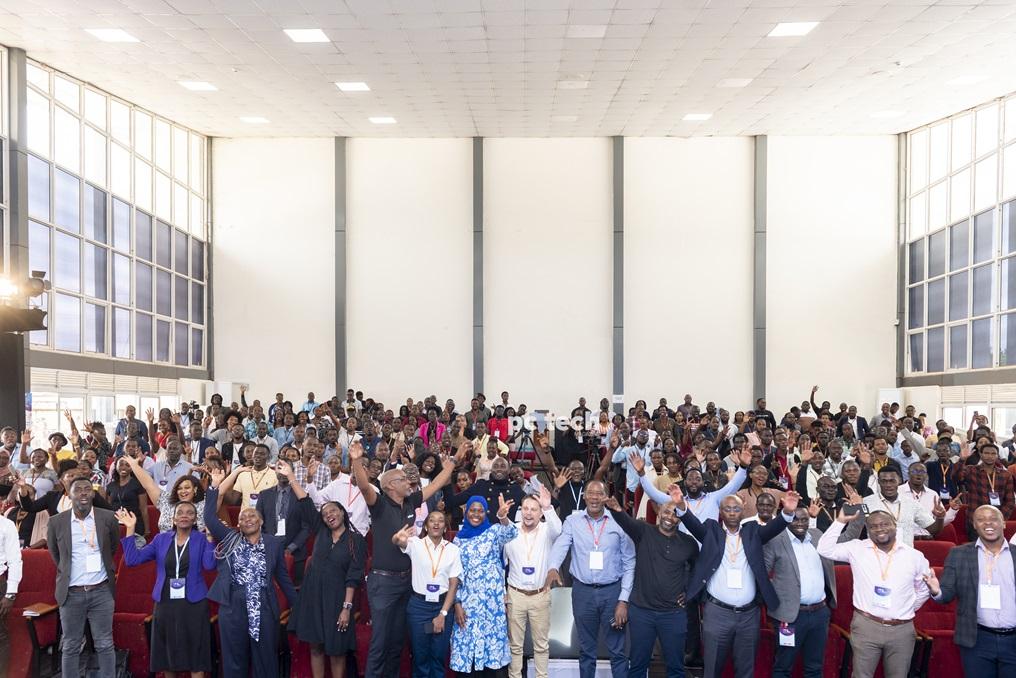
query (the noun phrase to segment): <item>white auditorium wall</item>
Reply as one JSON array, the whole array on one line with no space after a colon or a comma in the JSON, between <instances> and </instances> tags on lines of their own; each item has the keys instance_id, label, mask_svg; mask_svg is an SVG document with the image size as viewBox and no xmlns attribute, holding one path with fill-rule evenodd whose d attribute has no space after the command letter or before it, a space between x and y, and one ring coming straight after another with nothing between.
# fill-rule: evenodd
<instances>
[{"instance_id":1,"label":"white auditorium wall","mask_svg":"<svg viewBox=\"0 0 1016 678\"><path fill-rule=\"evenodd\" d=\"M467 408L472 386L472 310L473 188L472 139L350 139L347 143L347 385L363 390L395 407L408 396L419 399L431 394L455 398L460 408Z\"/></svg>"},{"instance_id":2,"label":"white auditorium wall","mask_svg":"<svg viewBox=\"0 0 1016 678\"><path fill-rule=\"evenodd\" d=\"M673 408L689 392L699 404L714 399L720 406L743 409L752 402L752 321L754 140L748 136L723 138L630 138L625 140L624 233L624 292L625 397L629 405L642 397L652 407L665 395Z\"/></svg>"},{"instance_id":3,"label":"white auditorium wall","mask_svg":"<svg viewBox=\"0 0 1016 678\"><path fill-rule=\"evenodd\" d=\"M895 386L896 364L897 213L897 139L893 136L869 137L768 137L767 285L767 395L773 410L807 399L812 384L820 385L817 401L856 403L865 417L875 412L878 389Z\"/></svg>"},{"instance_id":4,"label":"white auditorium wall","mask_svg":"<svg viewBox=\"0 0 1016 678\"><path fill-rule=\"evenodd\" d=\"M334 139L216 138L212 142L213 210L212 269L213 273L214 369L216 381L249 382L253 396L270 401L279 389L300 403L310 389L320 398L334 392Z\"/></svg>"},{"instance_id":5,"label":"white auditorium wall","mask_svg":"<svg viewBox=\"0 0 1016 678\"><path fill-rule=\"evenodd\" d=\"M604 138L574 138L570 139L485 139L484 146L484 383L488 400L497 400L501 390L509 390L513 403L525 402L531 407L545 407L567 416L581 393L591 400L611 394L612 277L612 180L610 139Z\"/></svg>"}]
</instances>

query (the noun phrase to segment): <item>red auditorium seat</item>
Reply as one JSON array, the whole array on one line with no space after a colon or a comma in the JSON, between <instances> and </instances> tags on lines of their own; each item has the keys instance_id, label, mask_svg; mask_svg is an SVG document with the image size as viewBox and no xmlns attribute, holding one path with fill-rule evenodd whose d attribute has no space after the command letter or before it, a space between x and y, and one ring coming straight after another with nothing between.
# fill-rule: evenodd
<instances>
[{"instance_id":1,"label":"red auditorium seat","mask_svg":"<svg viewBox=\"0 0 1016 678\"><path fill-rule=\"evenodd\" d=\"M952 548L956 546L954 542L934 540L916 540L914 544L915 549L919 551L928 559L929 563L932 567L940 567L944 565L945 559Z\"/></svg>"},{"instance_id":2,"label":"red auditorium seat","mask_svg":"<svg viewBox=\"0 0 1016 678\"><path fill-rule=\"evenodd\" d=\"M356 662L359 675L365 675L365 668L369 647L372 627L368 624L357 623L355 631L356 635ZM401 657L400 668L398 678L411 678L412 674L411 665L411 657L410 644L407 636Z\"/></svg>"},{"instance_id":3,"label":"red auditorium seat","mask_svg":"<svg viewBox=\"0 0 1016 678\"><path fill-rule=\"evenodd\" d=\"M1010 539L1016 532L1016 521L1005 521L1004 532L1006 540Z\"/></svg>"},{"instance_id":4,"label":"red auditorium seat","mask_svg":"<svg viewBox=\"0 0 1016 678\"><path fill-rule=\"evenodd\" d=\"M936 540L957 543L958 536L952 523L944 526L935 537Z\"/></svg>"},{"instance_id":5,"label":"red auditorium seat","mask_svg":"<svg viewBox=\"0 0 1016 678\"><path fill-rule=\"evenodd\" d=\"M23 564L23 574L14 606L4 621L7 625L10 641L10 653L7 674L10 678L26 678L41 674L39 663L45 650L59 643L57 606L54 595L54 582L56 578L56 567L47 549L26 549L21 551ZM40 615L27 619L22 615L28 607Z\"/></svg>"},{"instance_id":6,"label":"red auditorium seat","mask_svg":"<svg viewBox=\"0 0 1016 678\"><path fill-rule=\"evenodd\" d=\"M149 647L151 616L154 606L152 595L156 577L155 562L150 561L136 567L128 567L122 563L118 566L116 581L115 604L113 619L113 640L116 647L129 650L129 671L134 675L143 676L149 673Z\"/></svg>"},{"instance_id":7,"label":"red auditorium seat","mask_svg":"<svg viewBox=\"0 0 1016 678\"><path fill-rule=\"evenodd\" d=\"M228 525L234 527L238 525L238 518L241 506L237 505L224 505L223 508L225 508L228 516Z\"/></svg>"},{"instance_id":8,"label":"red auditorium seat","mask_svg":"<svg viewBox=\"0 0 1016 678\"><path fill-rule=\"evenodd\" d=\"M964 675L959 649L953 641L955 619L956 599L945 605L928 600L917 612L915 618L915 628L928 641L922 661L922 675L946 676L960 678ZM943 567L934 567L937 576L941 577Z\"/></svg>"},{"instance_id":9,"label":"red auditorium seat","mask_svg":"<svg viewBox=\"0 0 1016 678\"><path fill-rule=\"evenodd\" d=\"M834 667L834 675L846 675L851 660L852 654L849 642L849 631L853 613L852 593L853 583L851 566L844 564L836 564L835 569L837 588L837 607L831 612L829 635L827 639L827 659L826 663L827 671L830 664Z\"/></svg>"},{"instance_id":10,"label":"red auditorium seat","mask_svg":"<svg viewBox=\"0 0 1016 678\"><path fill-rule=\"evenodd\" d=\"M150 538L159 532L159 521L161 514L157 507L151 504L147 504L148 528L147 536Z\"/></svg>"},{"instance_id":11,"label":"red auditorium seat","mask_svg":"<svg viewBox=\"0 0 1016 678\"><path fill-rule=\"evenodd\" d=\"M956 517L951 525L953 527L956 534L956 544L962 544L970 541L966 526L966 506L964 505L958 509Z\"/></svg>"}]
</instances>

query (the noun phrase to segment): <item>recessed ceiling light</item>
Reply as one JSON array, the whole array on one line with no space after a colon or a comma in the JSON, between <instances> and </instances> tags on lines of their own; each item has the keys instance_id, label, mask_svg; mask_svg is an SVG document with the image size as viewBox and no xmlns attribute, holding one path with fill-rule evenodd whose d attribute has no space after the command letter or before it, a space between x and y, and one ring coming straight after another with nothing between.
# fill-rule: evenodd
<instances>
[{"instance_id":1,"label":"recessed ceiling light","mask_svg":"<svg viewBox=\"0 0 1016 678\"><path fill-rule=\"evenodd\" d=\"M391 116L375 116L369 118L369 121L374 124L394 124L397 122L395 118Z\"/></svg>"},{"instance_id":2,"label":"recessed ceiling light","mask_svg":"<svg viewBox=\"0 0 1016 678\"><path fill-rule=\"evenodd\" d=\"M588 80L562 80L557 82L557 88L565 90L575 90L586 89L589 83Z\"/></svg>"},{"instance_id":3,"label":"recessed ceiling light","mask_svg":"<svg viewBox=\"0 0 1016 678\"><path fill-rule=\"evenodd\" d=\"M370 87L364 82L335 82L336 86L342 91L347 92L351 92L370 91Z\"/></svg>"},{"instance_id":4,"label":"recessed ceiling light","mask_svg":"<svg viewBox=\"0 0 1016 678\"><path fill-rule=\"evenodd\" d=\"M554 115L551 117L551 121L557 123L562 123L575 122L579 119L577 115Z\"/></svg>"},{"instance_id":5,"label":"recessed ceiling light","mask_svg":"<svg viewBox=\"0 0 1016 678\"><path fill-rule=\"evenodd\" d=\"M300 43L321 43L330 42L329 39L321 29L284 29L284 32L290 37L293 42Z\"/></svg>"},{"instance_id":6,"label":"recessed ceiling light","mask_svg":"<svg viewBox=\"0 0 1016 678\"><path fill-rule=\"evenodd\" d=\"M604 38L607 29L607 25L570 25L567 27L566 38Z\"/></svg>"},{"instance_id":7,"label":"recessed ceiling light","mask_svg":"<svg viewBox=\"0 0 1016 678\"><path fill-rule=\"evenodd\" d=\"M260 116L241 116L240 119L242 122L250 124L266 124L270 122L267 118Z\"/></svg>"},{"instance_id":8,"label":"recessed ceiling light","mask_svg":"<svg viewBox=\"0 0 1016 678\"><path fill-rule=\"evenodd\" d=\"M988 79L987 76L981 75L964 75L952 79L946 82L947 85L954 86L963 86L976 84L984 81Z\"/></svg>"},{"instance_id":9,"label":"recessed ceiling light","mask_svg":"<svg viewBox=\"0 0 1016 678\"><path fill-rule=\"evenodd\" d=\"M208 82L202 81L179 81L180 85L189 90L196 91L216 91L217 87Z\"/></svg>"},{"instance_id":10,"label":"recessed ceiling light","mask_svg":"<svg viewBox=\"0 0 1016 678\"><path fill-rule=\"evenodd\" d=\"M871 113L869 117L877 119L882 119L895 118L902 117L905 113L901 111L889 110L880 111Z\"/></svg>"},{"instance_id":11,"label":"recessed ceiling light","mask_svg":"<svg viewBox=\"0 0 1016 678\"><path fill-rule=\"evenodd\" d=\"M136 43L140 40L121 29L107 29L99 28L97 29L84 29L90 34L102 41L107 42Z\"/></svg>"},{"instance_id":12,"label":"recessed ceiling light","mask_svg":"<svg viewBox=\"0 0 1016 678\"><path fill-rule=\"evenodd\" d=\"M768 35L768 37L798 37L806 35L812 31L817 26L819 22L780 22Z\"/></svg>"},{"instance_id":13,"label":"recessed ceiling light","mask_svg":"<svg viewBox=\"0 0 1016 678\"><path fill-rule=\"evenodd\" d=\"M713 114L709 113L689 113L684 115L683 120L686 121L702 121L709 120Z\"/></svg>"},{"instance_id":14,"label":"recessed ceiling light","mask_svg":"<svg viewBox=\"0 0 1016 678\"><path fill-rule=\"evenodd\" d=\"M752 82L753 78L728 78L719 81L716 86L719 88L741 88L746 86Z\"/></svg>"}]
</instances>

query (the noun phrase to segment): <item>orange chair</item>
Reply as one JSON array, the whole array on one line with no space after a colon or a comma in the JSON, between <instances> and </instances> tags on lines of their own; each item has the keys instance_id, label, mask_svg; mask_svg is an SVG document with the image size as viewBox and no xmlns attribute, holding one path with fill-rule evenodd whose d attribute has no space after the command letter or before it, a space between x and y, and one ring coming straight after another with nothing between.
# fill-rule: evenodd
<instances>
[{"instance_id":1,"label":"orange chair","mask_svg":"<svg viewBox=\"0 0 1016 678\"><path fill-rule=\"evenodd\" d=\"M2 623L7 624L10 642L10 651L7 675L11 678L24 678L41 675L41 659L47 650L58 647L60 635L58 610L54 595L54 582L56 578L56 567L47 549L22 549L23 574L14 606ZM55 651L52 656L54 672L57 668L56 664L58 655ZM24 610L30 610L37 616L24 618Z\"/></svg>"},{"instance_id":2,"label":"orange chair","mask_svg":"<svg viewBox=\"0 0 1016 678\"><path fill-rule=\"evenodd\" d=\"M929 563L932 567L940 567L944 565L945 558L948 554L956 545L954 542L934 540L919 540L914 542L915 549L919 551L928 559Z\"/></svg>"},{"instance_id":3,"label":"orange chair","mask_svg":"<svg viewBox=\"0 0 1016 678\"><path fill-rule=\"evenodd\" d=\"M113 640L116 647L129 650L129 671L135 675L147 675L149 671L150 631L154 603L152 593L156 578L156 565L153 560L134 567L128 567L122 562L117 569L115 603L113 619Z\"/></svg>"}]
</instances>

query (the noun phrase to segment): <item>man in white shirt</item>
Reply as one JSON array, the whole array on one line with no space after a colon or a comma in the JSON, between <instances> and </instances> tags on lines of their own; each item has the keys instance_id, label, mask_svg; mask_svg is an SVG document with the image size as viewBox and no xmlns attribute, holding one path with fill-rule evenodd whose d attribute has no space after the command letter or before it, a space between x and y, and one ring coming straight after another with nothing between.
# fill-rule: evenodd
<instances>
[{"instance_id":1,"label":"man in white shirt","mask_svg":"<svg viewBox=\"0 0 1016 678\"><path fill-rule=\"evenodd\" d=\"M547 558L551 547L562 531L562 523L556 512L551 509L551 493L542 486L539 498L529 495L523 499L519 513L522 518L518 535L505 546L504 553L509 569L507 580L507 606L511 655L510 678L521 678L526 624L530 625L537 678L547 678L549 659L550 590L543 586L547 576L548 566Z\"/></svg>"},{"instance_id":2,"label":"man in white shirt","mask_svg":"<svg viewBox=\"0 0 1016 678\"><path fill-rule=\"evenodd\" d=\"M340 472L339 476L331 481L319 491L315 483L309 482L305 485L308 494L318 509L326 502L333 501L340 503L348 513L351 523L361 535L366 535L370 527L370 518L369 509L354 481L350 475ZM320 463L315 460L308 465L308 474L310 478L315 478Z\"/></svg>"},{"instance_id":3,"label":"man in white shirt","mask_svg":"<svg viewBox=\"0 0 1016 678\"><path fill-rule=\"evenodd\" d=\"M7 617L13 607L19 584L22 578L22 561L18 530L12 521L0 515L0 668L0 672L6 672L6 668L9 664L9 639L7 629Z\"/></svg>"},{"instance_id":4,"label":"man in white shirt","mask_svg":"<svg viewBox=\"0 0 1016 678\"><path fill-rule=\"evenodd\" d=\"M937 493L927 488L926 484L928 473L924 462L914 462L909 469L909 481L898 490L901 497L908 497L924 508L929 514L934 515L939 509L944 508L942 500ZM943 516L942 523L943 527L953 522L959 510L950 505ZM915 538L930 539L934 537L923 527L915 527L913 534Z\"/></svg>"},{"instance_id":5,"label":"man in white shirt","mask_svg":"<svg viewBox=\"0 0 1016 678\"><path fill-rule=\"evenodd\" d=\"M860 511L848 515L844 510L820 539L817 548L819 555L834 561L847 562L852 570L854 615L851 625L851 639L854 676L866 677L874 675L878 662L882 661L885 678L907 678L915 640L913 621L915 613L930 596L924 577L931 569L922 553L896 540L896 523L893 515L883 509L871 513L866 520L869 539L836 543L847 524L857 521Z\"/></svg>"},{"instance_id":6,"label":"man in white shirt","mask_svg":"<svg viewBox=\"0 0 1016 678\"><path fill-rule=\"evenodd\" d=\"M851 489L844 485L849 504L865 504L869 512L884 511L890 514L894 520L894 541L912 548L916 528L925 528L932 536L941 530L946 511L940 504L936 510L930 512L911 498L899 495L899 486L902 480L897 465L886 465L878 473L878 487L875 493L862 499ZM854 539L859 538L862 525L861 521L854 521L846 530L848 537Z\"/></svg>"}]
</instances>

